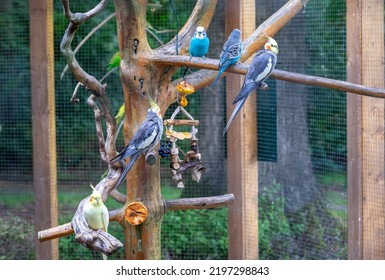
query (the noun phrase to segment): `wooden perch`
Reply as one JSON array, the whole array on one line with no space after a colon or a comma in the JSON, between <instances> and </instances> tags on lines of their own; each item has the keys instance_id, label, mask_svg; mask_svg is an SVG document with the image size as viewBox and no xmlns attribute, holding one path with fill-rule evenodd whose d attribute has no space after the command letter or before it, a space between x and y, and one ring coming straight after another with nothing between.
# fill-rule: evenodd
<instances>
[{"instance_id":1,"label":"wooden perch","mask_svg":"<svg viewBox=\"0 0 385 280\"><path fill-rule=\"evenodd\" d=\"M373 88L361 85L343 81L297 73L274 69L270 77L279 80L303 84L328 88L345 92L374 97L385 98L385 89ZM174 65L183 65L188 64L189 66L203 69L216 70L219 60L206 58L205 60L198 58L194 58L190 61L189 56L178 56L175 60L173 56L166 56L153 58L158 63ZM248 64L239 63L226 69L226 72L245 75L248 69ZM208 76L203 72L197 71L189 77L189 82L193 83L206 78L202 76ZM178 83L179 79L173 83Z\"/></svg>"},{"instance_id":2,"label":"wooden perch","mask_svg":"<svg viewBox=\"0 0 385 280\"><path fill-rule=\"evenodd\" d=\"M188 198L172 200L166 201L166 206L168 211L182 210L203 209L217 208L227 206L234 202L235 198L233 194L224 194L226 195L208 197L194 198Z\"/></svg>"},{"instance_id":3,"label":"wooden perch","mask_svg":"<svg viewBox=\"0 0 385 280\"><path fill-rule=\"evenodd\" d=\"M182 210L205 209L218 208L230 205L234 202L235 198L233 194L224 194L226 195L208 197L194 198L188 198L172 200L166 201L166 210L169 211ZM61 237L67 236L74 233L74 231L72 228L71 223L67 223L56 227L45 230L39 232L38 237L40 242L46 241ZM125 212L124 207L110 212L110 221L121 221L124 217ZM122 196L127 197L123 193Z\"/></svg>"},{"instance_id":4,"label":"wooden perch","mask_svg":"<svg viewBox=\"0 0 385 280\"><path fill-rule=\"evenodd\" d=\"M199 120L194 120L170 119L166 119L168 120L164 120L164 125L167 126L173 125L174 126L199 126Z\"/></svg>"}]
</instances>

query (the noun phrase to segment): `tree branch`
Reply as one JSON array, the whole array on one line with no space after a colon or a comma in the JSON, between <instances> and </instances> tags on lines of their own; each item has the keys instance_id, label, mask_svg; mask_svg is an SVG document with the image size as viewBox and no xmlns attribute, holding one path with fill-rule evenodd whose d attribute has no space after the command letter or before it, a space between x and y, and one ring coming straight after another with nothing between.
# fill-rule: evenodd
<instances>
[{"instance_id":1,"label":"tree branch","mask_svg":"<svg viewBox=\"0 0 385 280\"><path fill-rule=\"evenodd\" d=\"M207 29L210 23L216 7L217 0L198 0L195 6L193 11L185 24L178 34L178 46L179 54L184 54L188 53L189 43L195 32L198 25L202 26ZM164 54L176 54L176 48L175 46L177 37L174 37L171 41L155 50L158 52Z\"/></svg>"},{"instance_id":2,"label":"tree branch","mask_svg":"<svg viewBox=\"0 0 385 280\"><path fill-rule=\"evenodd\" d=\"M381 98L385 98L385 89L373 88L365 86L344 81L296 73L275 69L272 73L270 77L280 80L314 86L318 86L351 93L368 96ZM207 78L208 72L217 68L219 61L215 59L208 59L210 58L203 59L194 57L190 60L189 56L180 56L165 55L161 56L154 56L152 59L157 63L166 64L175 66L180 65L180 66L185 65L191 67L203 69L185 77L187 81L192 84L196 84ZM248 64L238 63L226 69L226 72L245 75L248 69ZM211 80L209 78L201 85L206 86L210 85ZM173 82L174 85L178 84L183 79L179 79Z\"/></svg>"},{"instance_id":3,"label":"tree branch","mask_svg":"<svg viewBox=\"0 0 385 280\"><path fill-rule=\"evenodd\" d=\"M102 124L101 121L101 112L95 101L96 96L93 94L91 95L90 95L87 101L88 105L93 109L95 118L96 130L98 140L99 144L99 150L101 157L102 160L108 164L109 162L106 153L105 146L105 142Z\"/></svg>"},{"instance_id":4,"label":"tree branch","mask_svg":"<svg viewBox=\"0 0 385 280\"><path fill-rule=\"evenodd\" d=\"M266 41L266 37L263 33L272 37L294 17L302 8L302 4L307 2L307 0L291 0L287 2L287 3L271 16L256 29L253 34L248 37L244 42L244 48L242 54L242 56L239 61L243 62L250 58L257 50L261 48ZM193 86L197 90L206 86L210 85L214 80L217 74L218 65L217 63L216 68L212 69L217 71L200 70L186 77ZM173 93L176 95L176 92Z\"/></svg>"},{"instance_id":5,"label":"tree branch","mask_svg":"<svg viewBox=\"0 0 385 280\"><path fill-rule=\"evenodd\" d=\"M101 107L101 114L106 121L107 131L107 137L106 142L99 140L99 145L105 146L105 148L99 149L104 152L100 155L104 161L108 160L116 155L115 141L116 133L116 124L114 116L112 113L112 107L109 99L106 94L105 87L93 76L84 71L77 61L71 47L72 41L77 30L83 22L89 19L102 11L108 2L107 0L103 0L93 9L85 13L78 13L74 14L70 11L69 2L68 0L62 0L65 14L67 18L70 22L63 36L60 46L61 51L65 58L69 68L77 80L95 95ZM70 99L76 99L75 95Z\"/></svg>"},{"instance_id":6,"label":"tree branch","mask_svg":"<svg viewBox=\"0 0 385 280\"><path fill-rule=\"evenodd\" d=\"M100 13L104 9L108 2L108 0L101 0L99 4L89 11L84 13L77 13L73 14L70 9L70 7L69 0L62 0L62 2L64 10L65 17L71 22L77 25L79 25L85 21Z\"/></svg>"},{"instance_id":7,"label":"tree branch","mask_svg":"<svg viewBox=\"0 0 385 280\"><path fill-rule=\"evenodd\" d=\"M88 100L88 104L94 111L97 135L99 143L99 150L101 157L104 162L108 163L110 158L116 156L116 148L115 144L116 138L116 123L114 115L112 113L112 107L103 85L93 76L83 70L77 61L71 47L72 41L76 32L82 23L99 13L103 10L108 1L103 0L91 10L85 13L79 13L73 14L70 9L68 0L62 0L65 14L67 18L70 22L63 36L60 46L69 68L77 80L92 92ZM108 255L114 252L124 246L121 242L111 235L103 231L95 231L90 228L87 223L83 211L83 205L88 202L89 196L80 202L71 223L71 227L76 235L75 239L85 246ZM110 193L114 188L121 173L121 169L115 169L109 165L108 168L108 175L95 187L101 194L104 202ZM101 120L102 116L106 123L107 136L105 141ZM76 100L76 91L72 96L71 100ZM68 226L63 229L68 230ZM96 103L98 100L99 106Z\"/></svg>"},{"instance_id":8,"label":"tree branch","mask_svg":"<svg viewBox=\"0 0 385 280\"><path fill-rule=\"evenodd\" d=\"M168 211L181 210L204 209L218 208L221 207L230 205L234 202L235 198L233 194L227 194L225 195L208 197L192 198L188 198L172 200L166 201L166 206Z\"/></svg>"},{"instance_id":9,"label":"tree branch","mask_svg":"<svg viewBox=\"0 0 385 280\"><path fill-rule=\"evenodd\" d=\"M207 209L218 208L230 205L234 202L235 198L233 194L227 194L225 195L208 197L194 198L188 198L172 200L166 201L166 206L168 211L183 210L203 209ZM38 232L38 240L42 242L70 235L74 233L71 223L67 223L62 225ZM121 222L124 217L125 207L109 212L109 218L110 222L113 221Z\"/></svg>"},{"instance_id":10,"label":"tree branch","mask_svg":"<svg viewBox=\"0 0 385 280\"><path fill-rule=\"evenodd\" d=\"M76 47L74 50L74 54L75 56L77 52L92 35L103 26L111 19L114 17L115 17L115 13L113 13L105 19L88 33ZM63 70L60 76L60 80L61 79L65 76L64 75L68 69L68 63Z\"/></svg>"}]
</instances>

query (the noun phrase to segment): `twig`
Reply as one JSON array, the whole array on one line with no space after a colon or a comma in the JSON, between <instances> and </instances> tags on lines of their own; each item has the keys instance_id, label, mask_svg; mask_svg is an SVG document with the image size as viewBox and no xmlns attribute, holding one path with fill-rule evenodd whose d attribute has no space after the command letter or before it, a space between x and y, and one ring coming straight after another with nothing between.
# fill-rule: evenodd
<instances>
[{"instance_id":1,"label":"twig","mask_svg":"<svg viewBox=\"0 0 385 280\"><path fill-rule=\"evenodd\" d=\"M101 83L111 74L115 71L119 69L117 66L116 68L114 68L109 71L99 80Z\"/></svg>"},{"instance_id":2,"label":"twig","mask_svg":"<svg viewBox=\"0 0 385 280\"><path fill-rule=\"evenodd\" d=\"M77 94L80 87L80 86L84 86L83 85L80 81L76 86L73 92L72 96L70 100L71 103L75 104L79 103L79 99L77 98Z\"/></svg>"}]
</instances>

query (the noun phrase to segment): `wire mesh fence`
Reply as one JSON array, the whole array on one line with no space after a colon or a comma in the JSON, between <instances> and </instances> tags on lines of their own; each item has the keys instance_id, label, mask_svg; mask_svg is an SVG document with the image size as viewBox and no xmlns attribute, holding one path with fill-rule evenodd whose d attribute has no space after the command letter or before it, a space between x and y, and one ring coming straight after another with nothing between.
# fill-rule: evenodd
<instances>
[{"instance_id":1,"label":"wire mesh fence","mask_svg":"<svg viewBox=\"0 0 385 280\"><path fill-rule=\"evenodd\" d=\"M346 259L348 248L347 151L347 110L346 93L276 80L268 79L269 90L258 92L257 101L259 212L259 255L260 259ZM29 7L26 1L10 0L0 2L0 27L3 38L0 42L0 212L0 259L35 259L33 242L34 204L32 158L29 41ZM60 1L54 1L54 23L56 115L56 135L58 179L59 225L70 221L80 201L89 194L89 183L97 184L106 169L99 155L93 112L87 105L88 91L80 86L78 94L80 102L74 105L69 102L77 83L70 71L64 72L65 61L58 47L67 24ZM280 47L277 69L341 80L346 80L346 0L328 1L309 1L305 9L297 15L275 37ZM206 171L198 184L186 175L184 189L177 189L169 173L169 159L161 158L161 179L162 193L165 199L219 195L227 192L227 155L226 138L220 136L226 120L225 77L212 89L203 89L189 97L188 112L200 121L197 135ZM165 215L162 227L162 259L226 259L228 254L227 209L170 212ZM73 43L74 48L97 26L106 18L112 17L92 35L77 52L76 57L86 71L100 79L108 72L107 65L118 49L114 4L110 2L104 11L83 25L77 33ZM149 1L147 13L147 34L151 47L156 48L172 39L191 13L195 1L174 1L175 15L169 1ZM218 58L222 45L226 38L224 1L218 1L216 11L208 31L211 43L207 57ZM59 259L101 259L100 254L92 252L76 242L73 236L59 238ZM124 102L118 71L114 71L104 81L115 113ZM281 0L256 0L257 26L263 22L286 2ZM92 8L92 1L71 1L73 11L84 11ZM125 240L119 223L111 223L109 232L121 240ZM106 204L110 210L122 206L109 197ZM383 216L382 208L368 210L380 220ZM118 151L124 147L123 135L119 134L117 142ZM121 250L111 259L123 259L125 251ZM176 105L172 105L166 113L166 117L170 116ZM372 72L382 83L384 77ZM384 196L376 190L372 196ZM383 158L374 151L374 157ZM383 28L375 31L383 34Z\"/></svg>"}]
</instances>

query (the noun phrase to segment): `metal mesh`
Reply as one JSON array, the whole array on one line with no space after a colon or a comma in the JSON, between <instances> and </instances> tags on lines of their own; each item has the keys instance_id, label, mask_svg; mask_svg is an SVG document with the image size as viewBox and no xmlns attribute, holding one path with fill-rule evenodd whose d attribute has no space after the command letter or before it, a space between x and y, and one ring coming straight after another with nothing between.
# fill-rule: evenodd
<instances>
[{"instance_id":1,"label":"metal mesh","mask_svg":"<svg viewBox=\"0 0 385 280\"><path fill-rule=\"evenodd\" d=\"M269 79L267 82L271 87L268 93L258 93L258 135L264 136L259 143L260 160L259 165L259 245L260 259L347 259L347 199L346 176L346 108L345 93L317 87L310 87L298 84ZM346 65L345 52L345 3L341 1L310 1L305 9L296 15L275 37L280 47L277 69L336 79L345 80ZM263 21L282 5L285 1L257 1L257 19L259 24Z\"/></svg>"},{"instance_id":2,"label":"metal mesh","mask_svg":"<svg viewBox=\"0 0 385 280\"><path fill-rule=\"evenodd\" d=\"M259 259L346 259L348 254L347 143L347 105L345 93L327 89L268 79L269 90L257 93L257 106L259 210ZM0 2L0 26L2 37L0 41L0 226L0 259L34 259L34 201L32 169L31 106L29 47L29 2L18 0L9 0ZM79 89L80 104L72 105L69 101L77 82L69 71L62 75L65 64L59 45L68 22L63 15L60 1L54 1L54 26L57 148L59 224L68 223L77 209L77 205L89 192L88 183L96 184L106 169L99 156L93 113L86 103L88 93L83 87ZM304 11L300 13L275 36L280 48L277 69L342 80L346 80L346 0L329 1L309 1ZM200 123L197 136L206 172L199 183L194 182L188 174L184 177L185 189L177 189L169 173L169 159L161 159L161 187L165 199L219 195L227 192L226 138L220 136L225 122L225 78L219 81L213 92L206 88L188 97L189 104L186 108ZM211 210L172 211L164 216L162 228L162 259L226 259L228 253L227 208ZM364 258L381 258L383 254L384 189L383 184L383 100L367 99L361 108L363 120L373 124L363 135L364 148L368 151L362 163L367 182L363 195L371 199L363 207L363 218L372 222L363 227L362 240L365 246ZM99 79L105 75L108 62L118 48L115 19L111 18L80 49L76 56L84 69ZM148 15L149 43L155 48L171 39L177 32L178 25L168 1L149 1ZM215 15L207 32L211 42L208 58L218 58L225 36L224 1L218 1ZM100 254L92 253L74 240L74 236L59 238L59 259L101 259ZM369 56L362 68L367 74L363 81L367 86L384 87L383 66ZM118 111L123 99L119 75L116 71L105 79L114 111ZM105 11L84 24L77 33L73 44L74 48L96 26L115 11L112 1ZM257 26L287 2L280 0L256 0ZM191 1L173 1L179 22L183 26L195 3ZM376 36L376 44L383 45L383 28L372 20L372 28L366 26L368 42L372 36ZM94 3L71 1L73 11L87 11ZM111 223L110 232L120 240L125 241L119 224ZM106 204L110 210L122 206L109 197ZM119 135L117 145L119 151L124 147L123 135ZM110 259L123 259L125 250L121 250ZM165 116L170 116L176 105L172 105ZM180 147L185 151L188 145L184 143Z\"/></svg>"}]
</instances>

